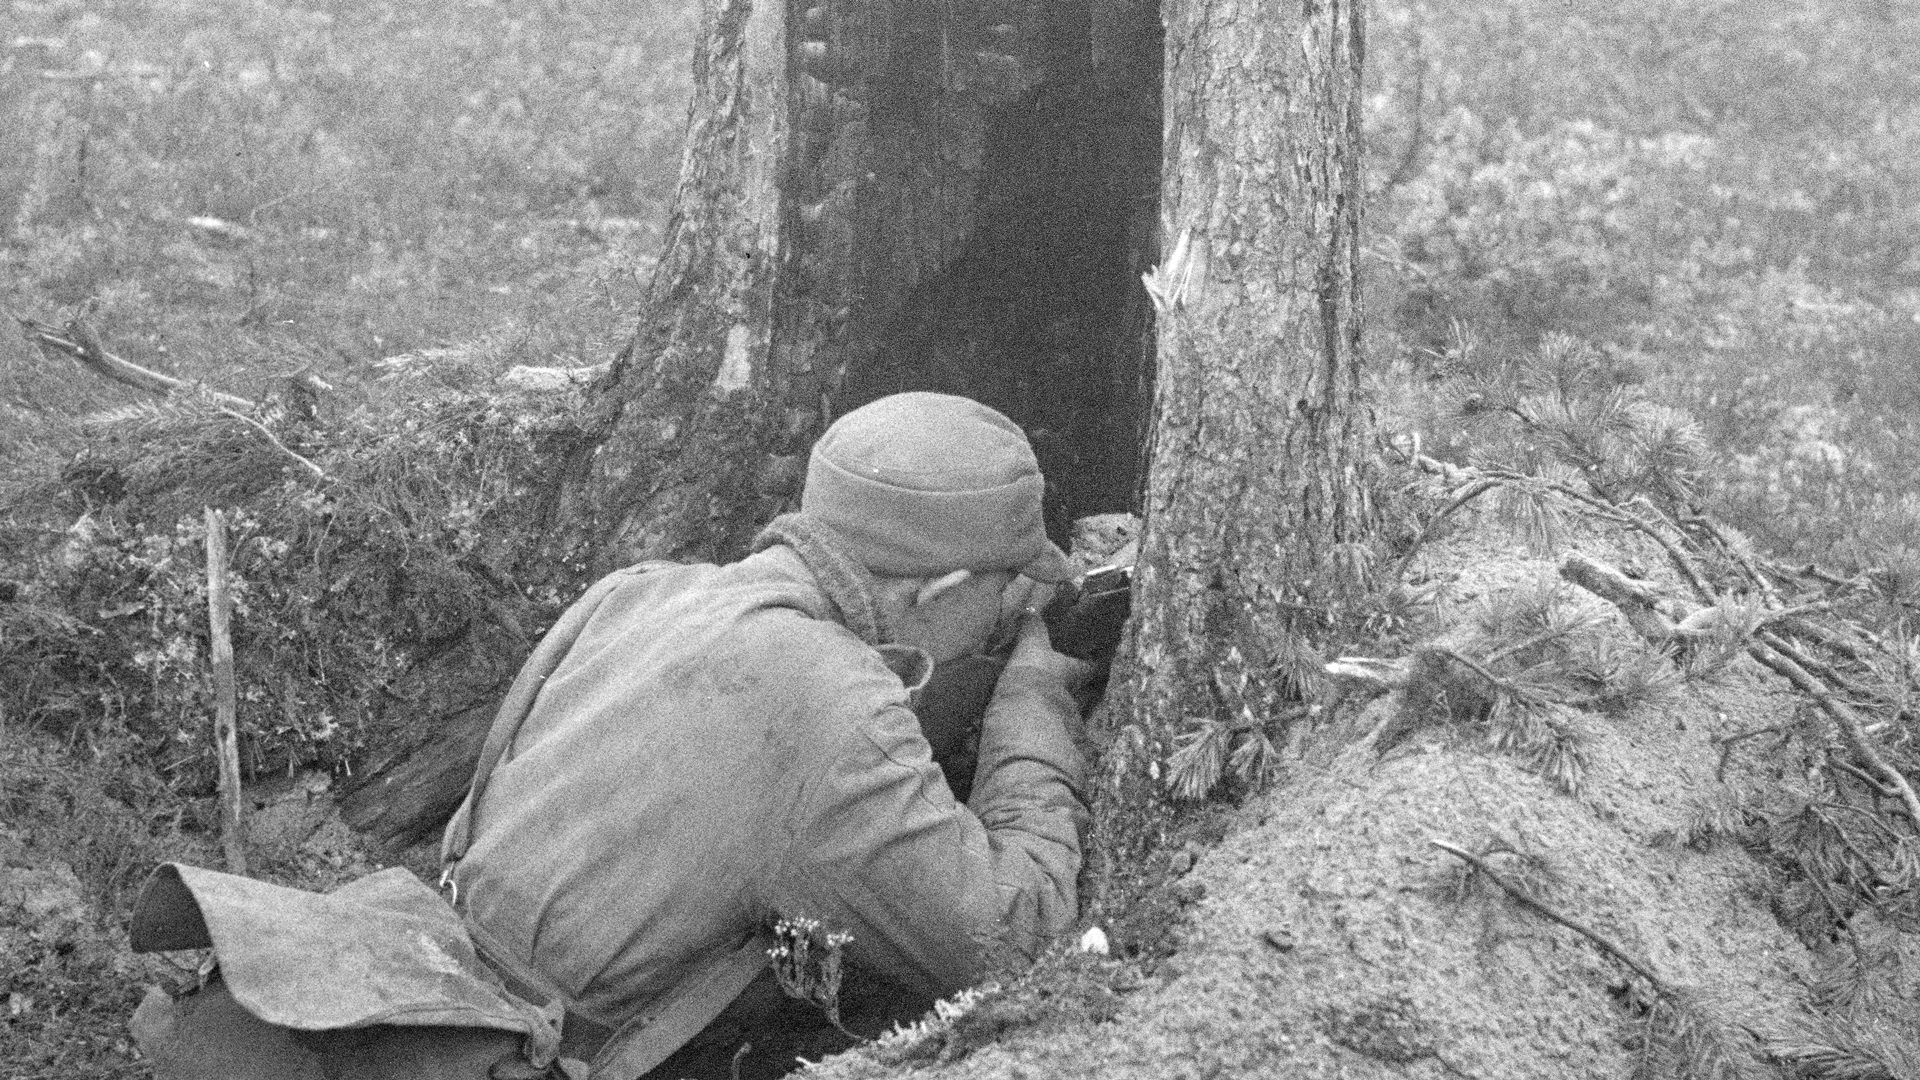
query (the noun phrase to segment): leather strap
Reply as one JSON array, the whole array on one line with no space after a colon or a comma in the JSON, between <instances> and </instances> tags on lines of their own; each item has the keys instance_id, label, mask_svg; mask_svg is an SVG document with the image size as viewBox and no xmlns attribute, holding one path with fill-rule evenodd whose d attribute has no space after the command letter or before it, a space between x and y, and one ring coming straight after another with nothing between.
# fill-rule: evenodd
<instances>
[{"instance_id":1,"label":"leather strap","mask_svg":"<svg viewBox=\"0 0 1920 1080\"><path fill-rule=\"evenodd\" d=\"M485 963L500 975L508 990L518 996L546 1005L558 1002L570 1017L579 1016L611 1030L614 1026L601 1016L584 1011L575 1000L544 973L503 944L487 929L462 911L461 916L464 927L478 954Z\"/></svg>"},{"instance_id":2,"label":"leather strap","mask_svg":"<svg viewBox=\"0 0 1920 1080\"><path fill-rule=\"evenodd\" d=\"M666 997L619 1028L595 1056L590 1068L591 1080L637 1080L691 1040L742 993L768 963L769 940L755 934L743 946L696 977L676 987Z\"/></svg>"},{"instance_id":3,"label":"leather strap","mask_svg":"<svg viewBox=\"0 0 1920 1080\"><path fill-rule=\"evenodd\" d=\"M519 671L499 709L483 745L467 795L450 822L443 840L441 859L444 871L464 856L471 842L473 813L494 772L516 738L547 678L555 671L608 594L624 582L628 575L668 564L654 562L638 564L607 576L588 590L546 634Z\"/></svg>"},{"instance_id":4,"label":"leather strap","mask_svg":"<svg viewBox=\"0 0 1920 1080\"><path fill-rule=\"evenodd\" d=\"M589 1070L590 1080L638 1080L693 1038L741 994L767 964L769 943L762 935L753 935L744 945L687 982L682 983L648 1009L617 1026L583 1008L547 976L499 942L489 931L463 913L462 918L478 954L508 982L508 989L524 997L540 997L548 1007L557 1003L566 1011L565 1025L577 1025L581 1019L611 1034L596 1053Z\"/></svg>"}]
</instances>

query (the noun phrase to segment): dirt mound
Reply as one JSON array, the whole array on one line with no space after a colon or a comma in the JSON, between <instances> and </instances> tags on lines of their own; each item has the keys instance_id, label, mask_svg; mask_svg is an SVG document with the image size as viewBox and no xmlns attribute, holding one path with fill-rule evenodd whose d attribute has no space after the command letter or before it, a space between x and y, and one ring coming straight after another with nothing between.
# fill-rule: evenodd
<instances>
[{"instance_id":1,"label":"dirt mound","mask_svg":"<svg viewBox=\"0 0 1920 1080\"><path fill-rule=\"evenodd\" d=\"M948 1008L944 1018L811 1068L804 1075L824 1080L891 1075L908 1068L965 1077L1355 1077L1916 1076L1914 927L1873 926L1884 959L1874 975L1845 971L1833 942L1866 940L1870 904L1815 920L1796 908L1794 874L1769 836L1827 746L1796 718L1802 701L1744 659L1712 679L1692 679L1660 701L1616 713L1576 710L1565 717L1583 765L1572 782L1452 725L1412 725L1382 754L1380 734L1408 711L1401 691L1340 714L1303 740L1283 783L1236 809L1227 836L1174 885L1188 913L1172 958L1058 956L1012 987ZM1443 607L1535 588L1554 566L1483 520L1426 555L1428 579L1445 582ZM1663 993L1585 935L1538 915L1432 841L1456 844L1650 972ZM1607 621L1598 631L1625 649L1637 640L1614 610L1588 594L1572 593L1565 602ZM1630 564L1662 566L1658 551L1584 535L1581 550Z\"/></svg>"}]
</instances>

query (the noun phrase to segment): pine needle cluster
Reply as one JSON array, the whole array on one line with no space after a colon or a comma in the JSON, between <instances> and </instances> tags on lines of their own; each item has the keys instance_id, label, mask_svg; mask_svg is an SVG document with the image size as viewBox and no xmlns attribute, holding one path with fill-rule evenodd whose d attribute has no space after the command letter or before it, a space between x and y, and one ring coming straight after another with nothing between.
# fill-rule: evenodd
<instances>
[{"instance_id":1,"label":"pine needle cluster","mask_svg":"<svg viewBox=\"0 0 1920 1080\"><path fill-rule=\"evenodd\" d=\"M1213 713L1192 718L1176 742L1176 748L1168 759L1167 785L1176 799L1193 801L1205 798L1229 777L1248 787L1262 787L1277 778L1283 757L1277 741L1289 724L1305 714L1306 705L1285 706L1286 698L1304 696L1303 685L1318 677L1321 660L1304 641L1288 635L1282 640L1293 642L1299 654L1279 658L1279 681L1258 676L1238 647L1230 646L1212 672Z\"/></svg>"},{"instance_id":2,"label":"pine needle cluster","mask_svg":"<svg viewBox=\"0 0 1920 1080\"><path fill-rule=\"evenodd\" d=\"M1775 1074L1760 1061L1761 1048L1748 1025L1727 1016L1725 1007L1694 987L1667 987L1661 992L1649 992L1639 988L1629 995L1628 1008L1638 1016L1627 1047L1634 1056L1633 1080L1771 1080Z\"/></svg>"},{"instance_id":3,"label":"pine needle cluster","mask_svg":"<svg viewBox=\"0 0 1920 1080\"><path fill-rule=\"evenodd\" d=\"M1826 1016L1802 1022L1795 1030L1769 1040L1764 1051L1770 1060L1789 1069L1796 1080L1901 1080L1906 1077L1920 1076L1920 1056L1885 1023Z\"/></svg>"},{"instance_id":4,"label":"pine needle cluster","mask_svg":"<svg viewBox=\"0 0 1920 1080\"><path fill-rule=\"evenodd\" d=\"M1619 640L1590 612L1571 603L1565 585L1547 579L1536 584L1495 594L1478 605L1465 621L1473 636L1455 647L1430 645L1415 649L1401 697L1400 715L1376 742L1376 749L1387 752L1425 726L1474 735L1495 750L1512 755L1566 793L1580 795L1589 764L1576 713L1583 709L1620 714L1664 696L1678 683L1662 653Z\"/></svg>"},{"instance_id":5,"label":"pine needle cluster","mask_svg":"<svg viewBox=\"0 0 1920 1080\"><path fill-rule=\"evenodd\" d=\"M1561 482L1577 477L1599 496L1617 504L1643 494L1666 506L1691 504L1697 496L1705 469L1707 441L1696 423L1683 412L1650 400L1642 385L1646 373L1631 352L1605 349L1557 332L1546 336L1534 351L1490 366L1465 365L1465 376L1455 387L1454 415L1476 436L1478 465ZM1545 531L1559 516L1548 504L1519 499L1537 519L1528 525Z\"/></svg>"}]
</instances>

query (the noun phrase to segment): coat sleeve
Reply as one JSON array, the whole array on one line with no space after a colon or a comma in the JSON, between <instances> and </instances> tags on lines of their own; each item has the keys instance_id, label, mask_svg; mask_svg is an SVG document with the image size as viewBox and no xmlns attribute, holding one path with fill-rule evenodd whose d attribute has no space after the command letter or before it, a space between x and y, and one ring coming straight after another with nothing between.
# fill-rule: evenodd
<instances>
[{"instance_id":1,"label":"coat sleeve","mask_svg":"<svg viewBox=\"0 0 1920 1080\"><path fill-rule=\"evenodd\" d=\"M826 928L852 934L851 957L920 992L944 996L980 980L1008 963L1033 958L1077 918L1076 880L1081 860L1079 834L1087 819L1080 788L1082 763L1067 730L1078 709L1055 674L1016 666L1002 676L985 718L973 796L966 807L955 802L912 713L897 694L862 713L842 714L839 737L812 777L801 784L790 821L791 845L765 900L775 915L818 919Z\"/></svg>"}]
</instances>

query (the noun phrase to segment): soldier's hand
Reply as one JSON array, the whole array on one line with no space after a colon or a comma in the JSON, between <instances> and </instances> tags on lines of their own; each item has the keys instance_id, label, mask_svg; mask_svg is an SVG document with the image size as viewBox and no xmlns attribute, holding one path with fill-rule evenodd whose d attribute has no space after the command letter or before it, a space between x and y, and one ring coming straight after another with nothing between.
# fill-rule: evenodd
<instances>
[{"instance_id":1,"label":"soldier's hand","mask_svg":"<svg viewBox=\"0 0 1920 1080\"><path fill-rule=\"evenodd\" d=\"M1032 667L1047 671L1059 677L1070 692L1078 692L1093 676L1097 668L1091 663L1063 655L1052 648L1048 629L1039 603L1024 609L1008 667Z\"/></svg>"}]
</instances>

